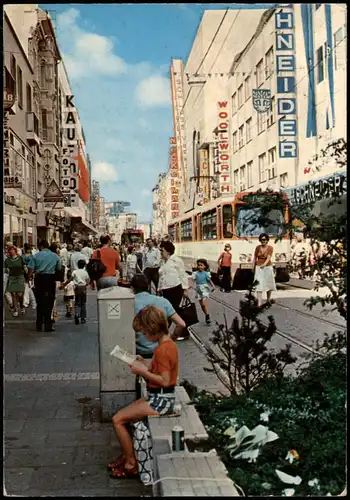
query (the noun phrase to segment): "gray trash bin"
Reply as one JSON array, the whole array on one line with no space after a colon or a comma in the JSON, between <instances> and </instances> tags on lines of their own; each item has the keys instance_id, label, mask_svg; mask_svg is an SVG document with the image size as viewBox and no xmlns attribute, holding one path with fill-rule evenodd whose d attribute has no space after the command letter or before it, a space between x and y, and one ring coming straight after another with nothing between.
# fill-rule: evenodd
<instances>
[{"instance_id":1,"label":"gray trash bin","mask_svg":"<svg viewBox=\"0 0 350 500\"><path fill-rule=\"evenodd\" d=\"M135 297L132 291L126 288L122 288L117 286L100 290L97 296L98 305L99 335L100 379L100 387L101 421L109 421L115 412L129 404L136 399L135 386L135 375L132 374L127 364L110 355L110 353L117 344L122 348L135 355L135 334L132 327L133 319L135 315Z\"/></svg>"}]
</instances>

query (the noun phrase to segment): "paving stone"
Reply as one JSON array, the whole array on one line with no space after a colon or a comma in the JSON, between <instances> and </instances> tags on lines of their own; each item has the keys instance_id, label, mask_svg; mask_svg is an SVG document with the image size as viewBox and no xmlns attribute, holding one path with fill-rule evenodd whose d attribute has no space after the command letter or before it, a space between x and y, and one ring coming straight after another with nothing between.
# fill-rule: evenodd
<instances>
[{"instance_id":1,"label":"paving stone","mask_svg":"<svg viewBox=\"0 0 350 500\"><path fill-rule=\"evenodd\" d=\"M44 407L38 406L40 407L35 407L31 410L30 415L30 419L34 419L41 418L50 419L55 417L57 410L57 408L53 407L52 408L48 407Z\"/></svg>"},{"instance_id":2,"label":"paving stone","mask_svg":"<svg viewBox=\"0 0 350 500\"><path fill-rule=\"evenodd\" d=\"M5 436L6 435L10 435L13 433L20 433L22 430L26 421L25 419L18 419L16 420L5 420L4 425Z\"/></svg>"},{"instance_id":3,"label":"paving stone","mask_svg":"<svg viewBox=\"0 0 350 500\"><path fill-rule=\"evenodd\" d=\"M10 433L6 432L5 437L5 448L21 448L25 446L32 446L36 444L45 443L48 437L49 433L49 429L41 429L36 432L19 432L15 433L15 432Z\"/></svg>"},{"instance_id":4,"label":"paving stone","mask_svg":"<svg viewBox=\"0 0 350 500\"><path fill-rule=\"evenodd\" d=\"M69 419L37 418L32 418L26 422L24 427L24 431L35 432L39 431L41 429L50 431L51 430L65 430L70 431L79 430L81 427L81 418L77 419Z\"/></svg>"},{"instance_id":5,"label":"paving stone","mask_svg":"<svg viewBox=\"0 0 350 500\"><path fill-rule=\"evenodd\" d=\"M4 484L7 494L12 496L17 492L24 492L29 489L30 484L32 479L33 469L28 467L19 467L17 468L5 468L4 475Z\"/></svg>"},{"instance_id":6,"label":"paving stone","mask_svg":"<svg viewBox=\"0 0 350 500\"><path fill-rule=\"evenodd\" d=\"M5 408L4 411L4 416L5 420L14 420L18 419L23 420L21 419L26 420L29 415L31 414L32 410L31 408L26 407L22 408L20 407L18 408Z\"/></svg>"},{"instance_id":7,"label":"paving stone","mask_svg":"<svg viewBox=\"0 0 350 500\"><path fill-rule=\"evenodd\" d=\"M54 466L61 466L64 462L68 465L72 464L75 459L77 452L77 447L54 447L50 448L40 445L34 445L27 449L10 449L7 457L5 461L5 467L8 468L21 467L22 464L26 464L29 467Z\"/></svg>"},{"instance_id":8,"label":"paving stone","mask_svg":"<svg viewBox=\"0 0 350 500\"><path fill-rule=\"evenodd\" d=\"M80 446L78 447L76 456L74 461L74 465L85 465L83 464L92 465L106 465L114 460L119 456L120 452L120 447L102 446L95 445L93 446Z\"/></svg>"},{"instance_id":9,"label":"paving stone","mask_svg":"<svg viewBox=\"0 0 350 500\"><path fill-rule=\"evenodd\" d=\"M73 406L71 407L60 407L56 409L55 408L55 413L54 415L55 419L58 419L75 418L82 415L82 408Z\"/></svg>"}]
</instances>

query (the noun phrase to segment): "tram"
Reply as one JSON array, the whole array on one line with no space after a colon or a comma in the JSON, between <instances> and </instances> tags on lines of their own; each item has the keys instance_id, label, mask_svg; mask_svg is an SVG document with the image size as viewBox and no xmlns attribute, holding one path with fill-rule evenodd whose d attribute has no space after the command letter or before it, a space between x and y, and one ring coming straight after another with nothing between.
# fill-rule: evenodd
<instances>
[{"instance_id":1,"label":"tram","mask_svg":"<svg viewBox=\"0 0 350 500\"><path fill-rule=\"evenodd\" d=\"M211 272L216 276L218 269L217 261L226 244L230 242L232 249L232 274L234 278L234 285L245 284L251 280L253 267L252 260L256 246L259 244L259 235L264 232L270 235L270 243L274 248L273 259L276 281L285 282L289 280L289 269L291 257L290 242L290 235L285 235L279 240L275 242L276 237L282 233L283 225L290 221L290 209L286 193L258 192L242 192L231 198L217 199L195 209L183 216L172 221L168 226L168 233L176 247L176 255L182 258L187 271L191 272L196 266L196 259L205 258L208 262ZM267 213L262 211L260 201L269 196L280 197L281 204L276 205ZM267 215L265 219L262 214Z\"/></svg>"},{"instance_id":2,"label":"tram","mask_svg":"<svg viewBox=\"0 0 350 500\"><path fill-rule=\"evenodd\" d=\"M121 236L121 244L132 245L136 243L143 243L144 241L144 234L143 230L135 229L127 229L125 230L124 230Z\"/></svg>"}]
</instances>

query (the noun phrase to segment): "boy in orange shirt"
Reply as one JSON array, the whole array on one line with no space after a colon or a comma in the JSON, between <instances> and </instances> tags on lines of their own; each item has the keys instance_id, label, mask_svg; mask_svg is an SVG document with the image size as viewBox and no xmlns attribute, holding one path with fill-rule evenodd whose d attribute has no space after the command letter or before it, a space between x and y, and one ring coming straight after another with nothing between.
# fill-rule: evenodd
<instances>
[{"instance_id":1,"label":"boy in orange shirt","mask_svg":"<svg viewBox=\"0 0 350 500\"><path fill-rule=\"evenodd\" d=\"M142 331L146 338L152 342L160 342L155 350L151 361L143 359L141 356L137 356L137 360L142 362L143 366L139 363L130 366L132 373L142 376L147 382L148 399L141 398L127 407L120 410L112 417L112 423L124 454L107 467L111 470L111 476L117 478L138 477L137 461L134 453L132 439L128 431L126 424L130 422L142 420L145 416L157 416L170 414L174 413L175 397L175 390L178 374L178 350L176 344L170 337L168 329L168 321L164 312L153 306L148 306L140 311L134 318L133 327L134 331Z\"/></svg>"}]
</instances>

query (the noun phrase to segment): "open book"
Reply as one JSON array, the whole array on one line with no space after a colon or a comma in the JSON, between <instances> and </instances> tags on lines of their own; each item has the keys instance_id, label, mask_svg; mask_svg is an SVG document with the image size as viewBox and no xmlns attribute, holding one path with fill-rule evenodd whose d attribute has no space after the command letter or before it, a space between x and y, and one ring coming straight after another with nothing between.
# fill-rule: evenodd
<instances>
[{"instance_id":1,"label":"open book","mask_svg":"<svg viewBox=\"0 0 350 500\"><path fill-rule=\"evenodd\" d=\"M136 355L133 355L129 353L118 345L116 345L112 351L109 354L128 364L129 365L133 364L137 364L143 367L145 367L145 365L141 362L136 360Z\"/></svg>"}]
</instances>

